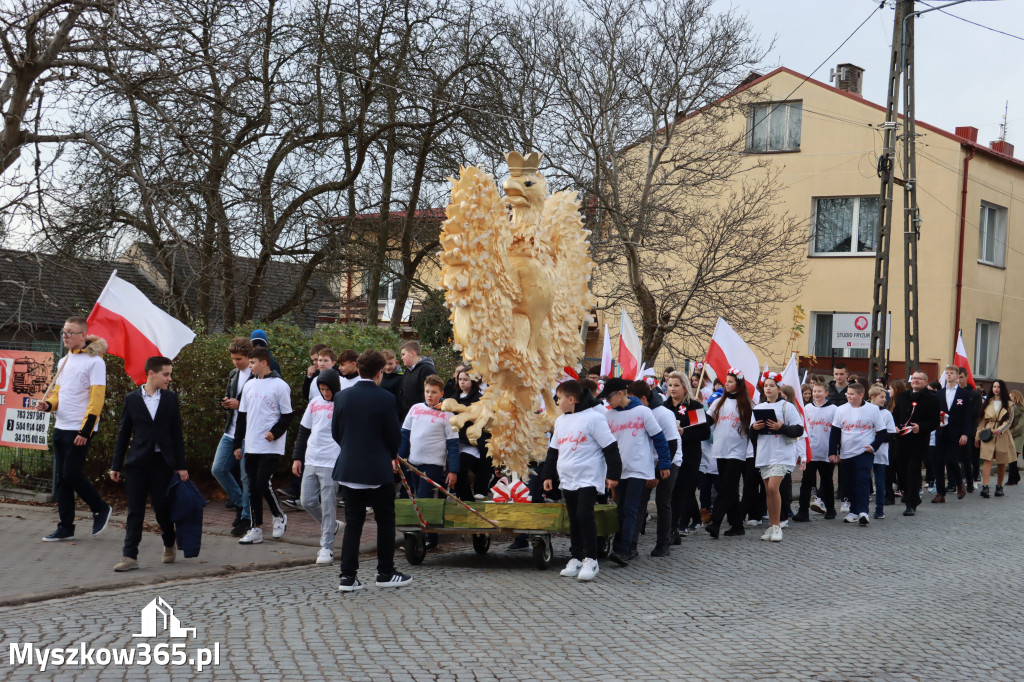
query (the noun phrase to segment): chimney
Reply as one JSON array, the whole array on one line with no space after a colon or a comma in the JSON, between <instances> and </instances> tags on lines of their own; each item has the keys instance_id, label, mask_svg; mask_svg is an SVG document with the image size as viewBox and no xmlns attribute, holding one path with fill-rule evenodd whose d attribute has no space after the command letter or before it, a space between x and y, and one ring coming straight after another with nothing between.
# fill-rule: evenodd
<instances>
[{"instance_id":1,"label":"chimney","mask_svg":"<svg viewBox=\"0 0 1024 682\"><path fill-rule=\"evenodd\" d=\"M1004 140L998 140L990 143L991 148L995 151L1009 157L1013 157L1014 150L1014 146L1010 143Z\"/></svg>"},{"instance_id":2,"label":"chimney","mask_svg":"<svg viewBox=\"0 0 1024 682\"><path fill-rule=\"evenodd\" d=\"M955 134L960 137L969 140L970 142L977 143L979 130L975 127L971 126L957 126L955 129Z\"/></svg>"},{"instance_id":3,"label":"chimney","mask_svg":"<svg viewBox=\"0 0 1024 682\"><path fill-rule=\"evenodd\" d=\"M862 96L862 84L864 69L853 64L847 63L837 65L836 69L831 71L830 79L836 83L836 87L841 90L858 96Z\"/></svg>"}]
</instances>

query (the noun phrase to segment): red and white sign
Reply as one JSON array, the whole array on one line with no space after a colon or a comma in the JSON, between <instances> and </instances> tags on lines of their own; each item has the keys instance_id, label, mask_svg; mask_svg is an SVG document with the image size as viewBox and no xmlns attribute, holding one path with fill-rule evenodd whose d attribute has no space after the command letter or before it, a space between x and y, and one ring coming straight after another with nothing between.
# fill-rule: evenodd
<instances>
[{"instance_id":1,"label":"red and white sign","mask_svg":"<svg viewBox=\"0 0 1024 682\"><path fill-rule=\"evenodd\" d=\"M44 395L53 373L53 355L48 352L17 350L0 350L0 428L0 445L13 447L44 450L48 447L47 436L50 419L50 413L35 412L34 406Z\"/></svg>"},{"instance_id":2,"label":"red and white sign","mask_svg":"<svg viewBox=\"0 0 1024 682\"><path fill-rule=\"evenodd\" d=\"M684 428L704 424L707 422L706 417L706 412L704 408L687 409L683 404L677 409L682 418Z\"/></svg>"},{"instance_id":3,"label":"red and white sign","mask_svg":"<svg viewBox=\"0 0 1024 682\"><path fill-rule=\"evenodd\" d=\"M117 277L115 269L88 318L89 333L106 339L109 347L108 352L123 359L126 371L138 385L146 381L145 362L149 357L162 356L174 359L180 350L195 338L195 334L186 326L153 304L140 290L130 283Z\"/></svg>"},{"instance_id":4,"label":"red and white sign","mask_svg":"<svg viewBox=\"0 0 1024 682\"><path fill-rule=\"evenodd\" d=\"M851 313L837 313L832 315L832 336L831 345L833 349L871 349L871 323L870 314ZM891 334L891 316L886 317L886 340L885 347L889 349L889 341Z\"/></svg>"}]
</instances>

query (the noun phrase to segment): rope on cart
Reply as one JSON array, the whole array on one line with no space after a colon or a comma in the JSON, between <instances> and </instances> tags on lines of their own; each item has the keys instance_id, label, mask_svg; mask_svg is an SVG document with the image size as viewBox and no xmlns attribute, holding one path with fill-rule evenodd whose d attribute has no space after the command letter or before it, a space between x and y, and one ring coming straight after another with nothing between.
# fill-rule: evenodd
<instances>
[{"instance_id":1,"label":"rope on cart","mask_svg":"<svg viewBox=\"0 0 1024 682\"><path fill-rule=\"evenodd\" d=\"M428 525L423 516L416 502L416 499L411 490L401 466L399 466L398 469L402 483L417 514L422 528L427 529Z\"/></svg>"},{"instance_id":2,"label":"rope on cart","mask_svg":"<svg viewBox=\"0 0 1024 682\"><path fill-rule=\"evenodd\" d=\"M444 495L472 513L496 529L500 529L499 524L485 517L479 512L454 495L450 493L447 489L435 482L414 466L409 463L406 459L399 457L399 461L425 480L437 489L441 491ZM403 481L405 480L403 474Z\"/></svg>"}]
</instances>

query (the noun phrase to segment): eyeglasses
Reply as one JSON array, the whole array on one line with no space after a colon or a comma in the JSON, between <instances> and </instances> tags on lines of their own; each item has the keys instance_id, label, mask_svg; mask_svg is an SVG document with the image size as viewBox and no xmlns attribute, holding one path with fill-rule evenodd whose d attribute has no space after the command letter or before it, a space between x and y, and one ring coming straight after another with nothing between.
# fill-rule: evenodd
<instances>
[{"instance_id":1,"label":"eyeglasses","mask_svg":"<svg viewBox=\"0 0 1024 682\"><path fill-rule=\"evenodd\" d=\"M65 338L73 336L79 334L83 334L86 332L78 331L72 331L62 330L61 335L61 336Z\"/></svg>"}]
</instances>

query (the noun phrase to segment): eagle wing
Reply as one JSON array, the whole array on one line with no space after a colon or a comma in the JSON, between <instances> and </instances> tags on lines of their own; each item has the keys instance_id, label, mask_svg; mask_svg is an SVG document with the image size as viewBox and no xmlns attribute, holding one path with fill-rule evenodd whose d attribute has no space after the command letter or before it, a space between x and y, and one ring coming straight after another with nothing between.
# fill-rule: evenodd
<instances>
[{"instance_id":1,"label":"eagle wing","mask_svg":"<svg viewBox=\"0 0 1024 682\"><path fill-rule=\"evenodd\" d=\"M575 191L561 191L547 197L544 209L544 223L550 244L557 279L551 310L548 317L549 327L552 331L551 346L556 368L575 367L582 357L584 348L580 330L581 324L590 322L595 299L589 287L595 265L590 255L589 235L590 231L584 228L579 210L580 205Z\"/></svg>"},{"instance_id":2,"label":"eagle wing","mask_svg":"<svg viewBox=\"0 0 1024 682\"><path fill-rule=\"evenodd\" d=\"M459 179L451 178L452 196L441 231L441 276L453 326L454 342L465 358L486 383L491 383L499 369L500 353L516 335L511 310L519 295L518 281L509 274L508 253L512 238L509 222L509 212L492 176L476 166L461 167Z\"/></svg>"}]
</instances>

